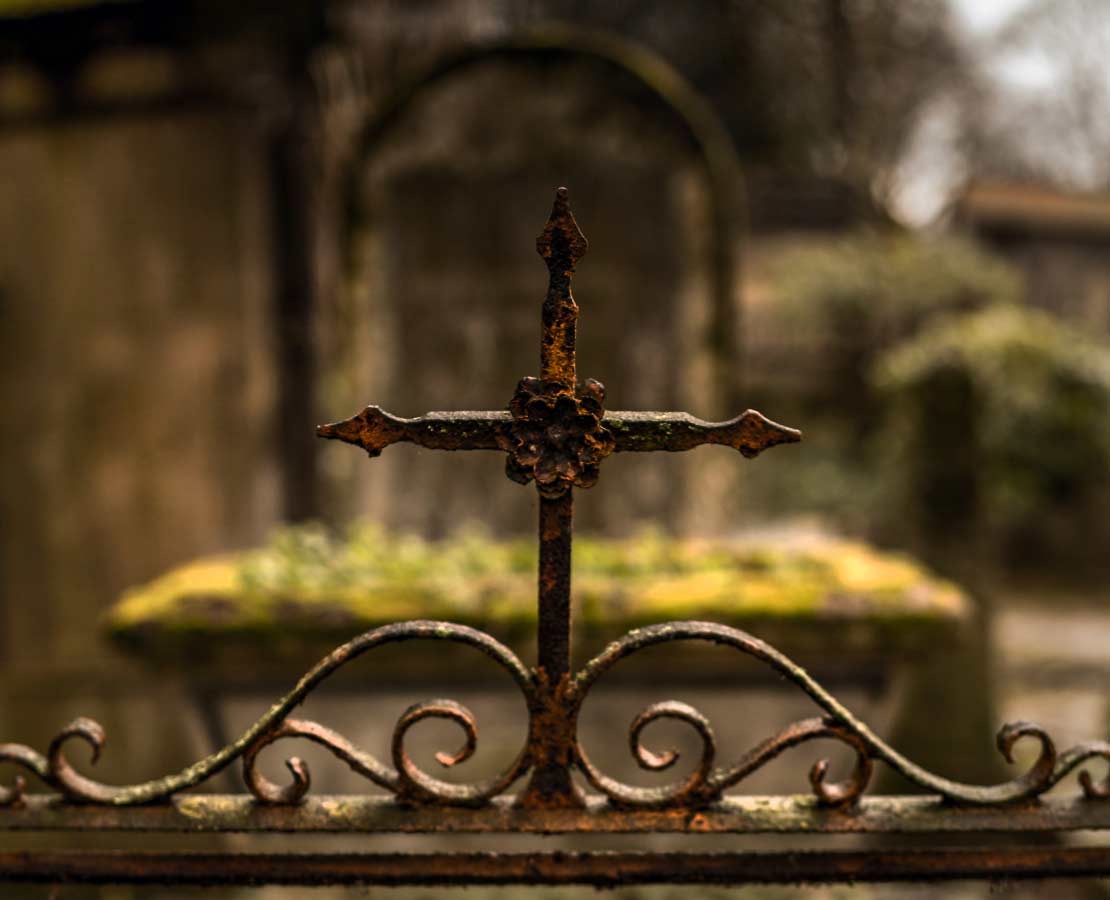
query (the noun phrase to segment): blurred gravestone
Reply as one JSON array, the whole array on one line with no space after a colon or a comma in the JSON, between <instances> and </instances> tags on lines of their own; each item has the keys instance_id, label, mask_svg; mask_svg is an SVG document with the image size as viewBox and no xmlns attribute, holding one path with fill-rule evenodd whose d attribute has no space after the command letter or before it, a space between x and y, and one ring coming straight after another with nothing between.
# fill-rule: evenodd
<instances>
[{"instance_id":1,"label":"blurred gravestone","mask_svg":"<svg viewBox=\"0 0 1110 900\"><path fill-rule=\"evenodd\" d=\"M707 267L708 197L694 154L658 101L646 98L642 86L601 77L590 66L564 64L539 71L496 65L448 80L412 106L377 154L367 160L369 226L360 241L363 278L354 285L347 323L349 346L330 382L346 389L328 392L326 411L339 416L349 405L389 399L399 414L416 415L433 408L503 408L519 378L539 370L535 351L546 272L533 244L556 184L569 185L578 218L592 245L574 285L580 308L580 377L596 377L607 386L609 408L687 408L706 417L719 413L720 399L712 390L706 336L711 314ZM489 473L503 463L492 456L453 457L400 445L369 465L327 448L324 461L339 483L342 514L363 512L390 525L439 535L476 518L496 532L532 530L534 497ZM730 454L711 451L670 460L624 458L607 463L609 489L603 504L586 491L579 496L583 528L627 532L650 518L678 531L718 531L721 504L694 490L690 478L706 479L735 463Z\"/></svg>"}]
</instances>

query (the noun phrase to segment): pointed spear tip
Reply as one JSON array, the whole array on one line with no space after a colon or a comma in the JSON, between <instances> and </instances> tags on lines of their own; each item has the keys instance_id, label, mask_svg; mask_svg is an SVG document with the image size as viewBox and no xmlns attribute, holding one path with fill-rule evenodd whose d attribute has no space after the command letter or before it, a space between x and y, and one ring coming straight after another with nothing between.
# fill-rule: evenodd
<instances>
[{"instance_id":1,"label":"pointed spear tip","mask_svg":"<svg viewBox=\"0 0 1110 900\"><path fill-rule=\"evenodd\" d=\"M369 422L375 408L369 407L361 413L348 419L331 423L316 425L316 436L320 438L337 440L357 444L361 443L362 430Z\"/></svg>"},{"instance_id":2,"label":"pointed spear tip","mask_svg":"<svg viewBox=\"0 0 1110 900\"><path fill-rule=\"evenodd\" d=\"M588 242L578 226L569 203L569 190L563 185L556 189L552 211L542 233L537 239L537 251L551 265L552 261L563 265L571 271L576 263L588 250Z\"/></svg>"},{"instance_id":3,"label":"pointed spear tip","mask_svg":"<svg viewBox=\"0 0 1110 900\"><path fill-rule=\"evenodd\" d=\"M769 419L765 416L758 414L769 440L768 446L801 442L803 438L803 432L799 429L784 425Z\"/></svg>"},{"instance_id":4,"label":"pointed spear tip","mask_svg":"<svg viewBox=\"0 0 1110 900\"><path fill-rule=\"evenodd\" d=\"M753 458L763 451L773 446L800 442L803 436L800 430L774 422L756 410L749 409L728 423L728 427L735 427L735 443L731 443L744 457Z\"/></svg>"},{"instance_id":5,"label":"pointed spear tip","mask_svg":"<svg viewBox=\"0 0 1110 900\"><path fill-rule=\"evenodd\" d=\"M362 447L372 457L378 456L383 448L403 438L404 430L402 421L397 419L375 406L368 406L361 413L348 419L332 423L317 425L316 430L317 437L336 440Z\"/></svg>"},{"instance_id":6,"label":"pointed spear tip","mask_svg":"<svg viewBox=\"0 0 1110 900\"><path fill-rule=\"evenodd\" d=\"M556 189L552 211L549 220L556 221L568 217L573 221L573 214L570 209L569 196L569 191L565 186L561 186Z\"/></svg>"}]
</instances>

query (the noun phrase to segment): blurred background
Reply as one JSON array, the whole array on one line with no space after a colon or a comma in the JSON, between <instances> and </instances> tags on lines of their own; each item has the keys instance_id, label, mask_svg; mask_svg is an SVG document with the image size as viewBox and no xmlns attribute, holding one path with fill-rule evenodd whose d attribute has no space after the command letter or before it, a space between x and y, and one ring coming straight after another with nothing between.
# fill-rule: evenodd
<instances>
[{"instance_id":1,"label":"blurred background","mask_svg":"<svg viewBox=\"0 0 1110 900\"><path fill-rule=\"evenodd\" d=\"M533 534L536 495L504 479L500 454L440 454L397 445L371 463L352 448L315 441L313 427L375 403L406 417L432 409L503 409L519 377L538 372L539 311L547 274L533 247L557 185L565 184L592 249L578 268L579 373L605 382L611 409L679 409L717 420L751 407L805 432L805 441L746 463L719 447L669 458L609 459L597 490L578 493L578 528L601 539L750 540L771 548L844 538L953 581L967 598L952 635L905 659L887 635L838 677L848 698L895 731L904 752L964 781L1006 777L990 746L1001 721L1031 717L1066 746L1110 731L1110 190L1110 5L1103 0L746 0L555 2L536 0L350 0L219 3L205 0L0 0L0 737L42 747L73 714L93 715L107 725L111 743L97 774L133 782L180 768L263 711L270 701L195 687L197 659L151 665L157 649L109 641L105 617L124 591L194 559L261 548L278 529L298 548L361 518L418 540L512 540ZM806 705L754 683L744 694L762 723ZM834 627L798 661L817 670L844 650ZM799 762L760 786L791 793L805 784ZM728 679L718 675L699 689L729 709ZM1054 896L1106 896L1105 886L1073 883ZM771 733L749 723L736 739L743 747ZM265 667L265 639L238 668ZM359 721L337 698L333 716ZM206 621L218 638L220 609Z\"/></svg>"}]
</instances>

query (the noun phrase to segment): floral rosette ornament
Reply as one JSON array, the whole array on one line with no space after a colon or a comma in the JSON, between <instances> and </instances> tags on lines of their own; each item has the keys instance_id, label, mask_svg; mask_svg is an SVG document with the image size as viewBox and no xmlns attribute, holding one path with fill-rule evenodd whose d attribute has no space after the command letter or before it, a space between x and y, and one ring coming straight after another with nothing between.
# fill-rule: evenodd
<instances>
[{"instance_id":1,"label":"floral rosette ornament","mask_svg":"<svg viewBox=\"0 0 1110 900\"><path fill-rule=\"evenodd\" d=\"M590 378L573 393L564 384L528 377L521 380L509 405L514 422L506 465L506 476L519 483L526 484L534 480L541 495L548 498L562 497L571 487L590 488L598 481L600 462L615 450L615 438L603 424L605 389L600 382Z\"/></svg>"}]
</instances>

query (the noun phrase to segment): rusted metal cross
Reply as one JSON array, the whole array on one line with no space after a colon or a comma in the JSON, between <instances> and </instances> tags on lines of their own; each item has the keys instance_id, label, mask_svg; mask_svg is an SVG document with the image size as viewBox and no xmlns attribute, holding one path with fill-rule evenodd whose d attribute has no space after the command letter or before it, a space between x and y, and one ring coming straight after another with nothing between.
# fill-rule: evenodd
<instances>
[{"instance_id":1,"label":"rusted metal cross","mask_svg":"<svg viewBox=\"0 0 1110 900\"><path fill-rule=\"evenodd\" d=\"M575 345L578 309L571 291L572 273L589 246L570 209L567 190L559 187L550 217L536 243L551 275L542 313L541 374L522 379L505 411L431 412L415 418L398 418L373 405L350 419L318 427L318 436L361 446L373 458L389 445L403 441L438 450L499 450L507 453L506 475L523 485L535 481L540 496L537 708L531 709L532 744L549 758L537 761L522 803L547 806L577 804L577 793L570 780L570 740L559 737L573 731L565 720L573 711L565 696L570 677L571 604L570 595L573 488L589 488L597 482L601 460L616 451L683 451L705 444L724 444L751 458L772 445L799 441L801 432L773 422L751 409L726 422L710 423L681 412L604 411L604 385L592 379L577 384Z\"/></svg>"}]
</instances>

